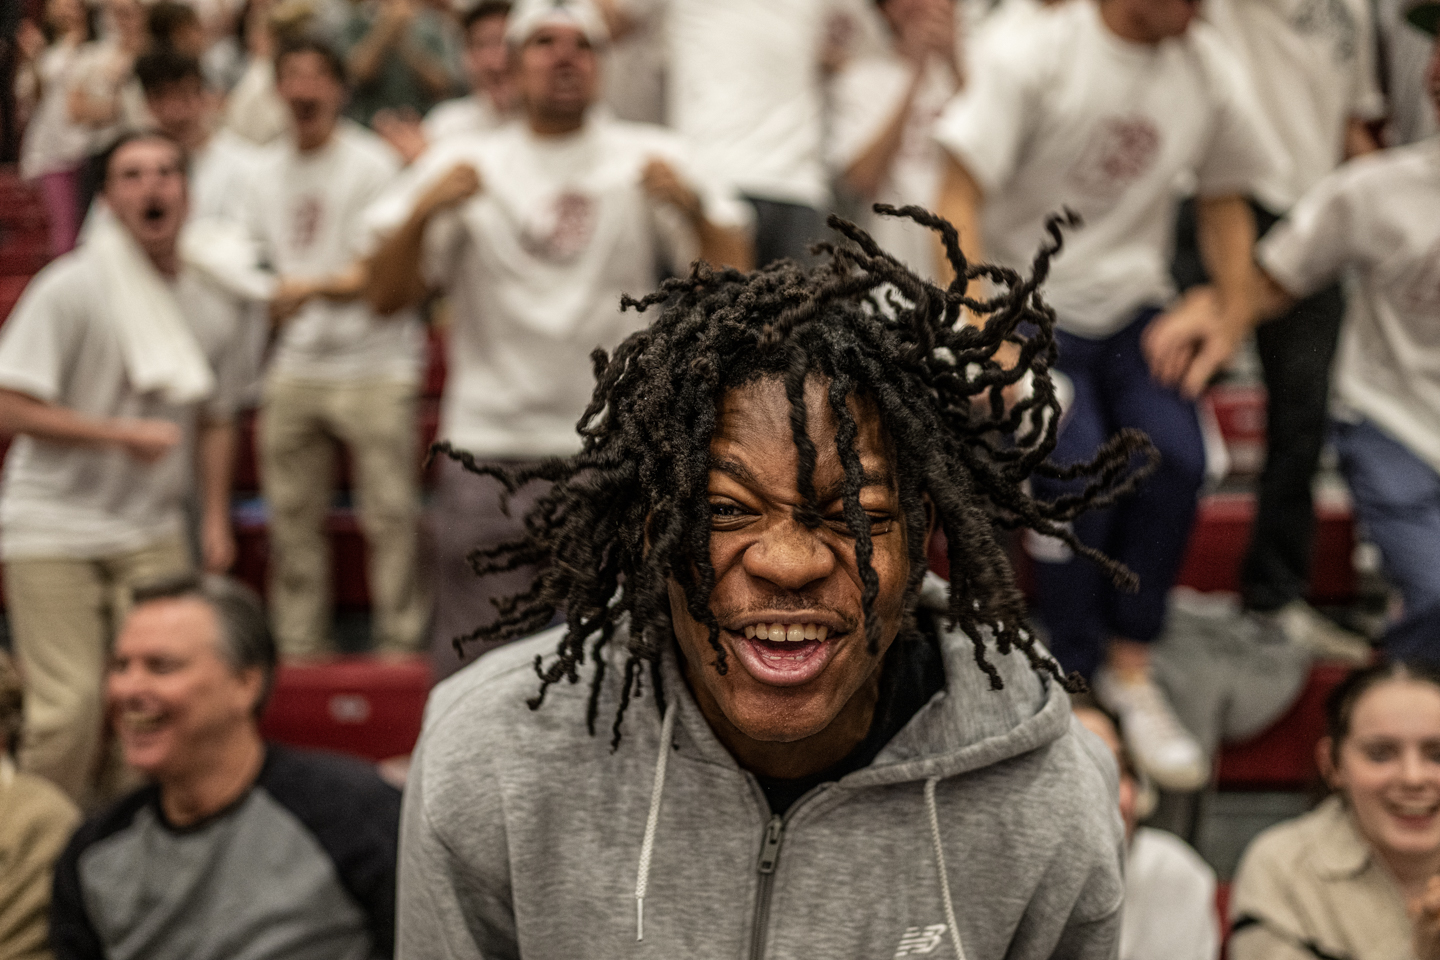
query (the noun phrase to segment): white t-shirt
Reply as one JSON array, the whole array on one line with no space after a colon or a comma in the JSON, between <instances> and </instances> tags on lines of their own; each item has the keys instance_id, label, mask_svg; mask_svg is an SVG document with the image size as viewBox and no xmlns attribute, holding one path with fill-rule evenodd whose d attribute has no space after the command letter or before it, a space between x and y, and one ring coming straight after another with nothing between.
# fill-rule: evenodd
<instances>
[{"instance_id":1,"label":"white t-shirt","mask_svg":"<svg viewBox=\"0 0 1440 960\"><path fill-rule=\"evenodd\" d=\"M289 138L267 149L258 165L247 207L250 229L275 273L283 277L320 278L343 270L370 253L362 218L365 209L394 181L400 170L399 158L382 140L352 122L342 120L328 144L309 154L300 153ZM387 379L405 384L419 381L423 332L413 309L387 317L377 316L362 298L340 302L315 297L281 328L267 376L289 380L336 381Z\"/></svg>"},{"instance_id":2,"label":"white t-shirt","mask_svg":"<svg viewBox=\"0 0 1440 960\"><path fill-rule=\"evenodd\" d=\"M36 65L42 87L41 98L23 134L19 160L20 174L28 180L50 173L75 169L85 159L90 141L89 130L70 121L68 109L69 86L80 57L80 48L59 42L46 49L39 58Z\"/></svg>"},{"instance_id":3,"label":"white t-shirt","mask_svg":"<svg viewBox=\"0 0 1440 960\"><path fill-rule=\"evenodd\" d=\"M926 277L936 277L936 248L933 232L908 220L876 215L870 205L876 201L899 207L913 203L934 210L939 194L943 152L931 135L932 126L956 91L956 79L949 67L933 59L927 64L925 77L912 100L900 146L873 200L866 203L859 222L884 249ZM841 173L859 159L888 125L903 100L915 71L910 61L890 51L884 55L856 59L842 68L833 85L829 157L832 166Z\"/></svg>"},{"instance_id":4,"label":"white t-shirt","mask_svg":"<svg viewBox=\"0 0 1440 960\"><path fill-rule=\"evenodd\" d=\"M1417 142L1440 131L1434 104L1426 89L1425 78L1435 39L1407 22L1406 13L1413 5L1413 0L1376 0L1376 22L1384 52L1390 119L1386 132L1388 145L1402 145Z\"/></svg>"},{"instance_id":5,"label":"white t-shirt","mask_svg":"<svg viewBox=\"0 0 1440 960\"><path fill-rule=\"evenodd\" d=\"M436 105L427 113L421 125L427 140L431 145L453 137L485 132L496 128L504 123L506 118L497 112L490 99L482 94L474 93L466 96L447 100Z\"/></svg>"},{"instance_id":6,"label":"white t-shirt","mask_svg":"<svg viewBox=\"0 0 1440 960\"><path fill-rule=\"evenodd\" d=\"M597 346L611 349L650 318L618 309L621 294L640 296L655 288L657 260L665 253L682 270L697 250L696 241L675 213L652 202L641 186L641 171L650 158L663 158L701 194L707 218L719 225L744 227L749 209L700 180L679 137L661 127L611 120L593 113L581 132L560 138L539 138L518 121L485 136L451 140L427 152L398 186L374 206L366 219L378 234L405 222L421 190L460 161L474 165L482 181L483 191L455 211L437 217L427 229L425 267L430 282L447 290L453 310L440 436L482 457L520 459L572 454L580 447L575 425L594 391L589 355Z\"/></svg>"},{"instance_id":7,"label":"white t-shirt","mask_svg":"<svg viewBox=\"0 0 1440 960\"><path fill-rule=\"evenodd\" d=\"M1351 118L1376 119L1385 113L1377 80L1374 50L1375 39L1369 0L1206 0L1205 16L1217 28L1245 66L1264 120L1282 145L1290 163L1257 185L1256 198L1272 211L1282 213L1343 159L1347 121Z\"/></svg>"},{"instance_id":8,"label":"white t-shirt","mask_svg":"<svg viewBox=\"0 0 1440 960\"><path fill-rule=\"evenodd\" d=\"M618 40L614 40L604 49L602 99L617 118L634 122L664 123L666 86L665 13L666 0L618 0L618 7L632 25L627 33Z\"/></svg>"},{"instance_id":9,"label":"white t-shirt","mask_svg":"<svg viewBox=\"0 0 1440 960\"><path fill-rule=\"evenodd\" d=\"M668 118L712 177L756 198L824 207L830 198L822 156L823 102L820 62L829 16L835 11L835 0L669 0L666 25L668 34Z\"/></svg>"},{"instance_id":10,"label":"white t-shirt","mask_svg":"<svg viewBox=\"0 0 1440 960\"><path fill-rule=\"evenodd\" d=\"M1262 266L1287 292L1300 297L1324 286L1350 268L1356 281L1355 295L1350 297L1333 381L1332 404L1336 414L1348 419L1367 418L1440 472L1440 136L1362 158L1345 165L1320 182L1263 240L1256 253Z\"/></svg>"},{"instance_id":11,"label":"white t-shirt","mask_svg":"<svg viewBox=\"0 0 1440 960\"><path fill-rule=\"evenodd\" d=\"M238 303L191 269L183 271L172 286L180 306L216 376L217 390L204 404L174 406L155 393L141 394L132 390L101 272L86 246L47 265L33 280L0 332L0 386L91 417L164 418L183 426L185 441L156 463L143 464L120 449L73 446L18 436L5 461L0 500L0 554L7 560L42 557L97 558L140 549L182 532L183 504L194 483L195 429L199 415L212 422L232 416L245 374L245 354L237 346L241 333Z\"/></svg>"},{"instance_id":12,"label":"white t-shirt","mask_svg":"<svg viewBox=\"0 0 1440 960\"><path fill-rule=\"evenodd\" d=\"M1063 330L1098 339L1122 330L1140 306L1167 304L1175 294L1169 271L1178 181L1193 175L1201 196L1248 194L1275 163L1253 105L1240 86L1240 69L1211 28L1197 23L1184 35L1152 46L1126 42L1108 30L1092 0L1071 0L1058 7L1017 18L988 34L991 50L974 64L969 84L936 124L935 138L967 168L984 192L983 231L987 258L1026 273L1045 237L1045 217L1068 207L1083 216L1085 227L1067 231L1064 250L1054 259L1043 293L1056 310Z\"/></svg>"},{"instance_id":13,"label":"white t-shirt","mask_svg":"<svg viewBox=\"0 0 1440 960\"><path fill-rule=\"evenodd\" d=\"M189 184L190 216L196 218L218 218L245 223L245 203L263 153L254 144L228 129L221 129L212 135L203 147L190 156Z\"/></svg>"},{"instance_id":14,"label":"white t-shirt","mask_svg":"<svg viewBox=\"0 0 1440 960\"><path fill-rule=\"evenodd\" d=\"M1120 938L1119 960L1215 960L1219 956L1220 940L1215 900L1216 882L1214 871L1181 839L1163 831L1139 826L1126 853L1125 899Z\"/></svg>"}]
</instances>

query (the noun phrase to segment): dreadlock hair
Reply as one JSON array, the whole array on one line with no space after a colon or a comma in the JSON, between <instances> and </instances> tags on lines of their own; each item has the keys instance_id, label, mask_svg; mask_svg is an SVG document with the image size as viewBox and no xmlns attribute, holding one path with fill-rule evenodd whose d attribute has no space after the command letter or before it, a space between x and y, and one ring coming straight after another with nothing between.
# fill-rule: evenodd
<instances>
[{"instance_id":1,"label":"dreadlock hair","mask_svg":"<svg viewBox=\"0 0 1440 960\"><path fill-rule=\"evenodd\" d=\"M1059 539L1106 570L1120 586L1134 589L1135 576L1115 561L1078 541L1067 524L1084 510L1112 505L1152 469L1159 457L1142 433L1128 429L1113 436L1089 462L1061 467L1045 460L1055 444L1061 410L1049 372L1056 358L1055 314L1038 293L1073 215L1052 217L1028 278L1002 267L967 263L952 224L918 207L875 206L879 213L908 218L938 233L956 277L945 289L920 278L854 224L832 215L828 222L845 240L816 247L829 261L809 272L787 260L749 274L697 262L687 276L668 279L651 295L621 301L627 309L662 308L659 318L615 349L591 354L597 385L579 424L582 452L519 469L484 463L443 443L435 448L478 474L495 477L510 495L532 481L553 484L525 517L521 538L472 552L469 563L480 576L534 566L539 570L528 591L498 602L498 619L455 640L457 650L470 641L499 642L542 630L563 610L566 629L552 661L534 660L541 688L528 704L538 710L551 684L580 681L580 667L593 660L587 724L593 736L609 645L627 620L629 630L611 747L618 747L625 710L673 636L667 581L681 587L690 616L708 628L714 668L723 675L729 667L709 600L716 581L710 553L709 467L718 402L727 391L766 376L783 380L798 457L799 520L812 528L822 524L814 481L817 451L807 431L804 385L810 375L828 379L828 401L837 425L835 444L844 472L842 511L855 542L869 650L878 652L879 624L873 609L880 583L873 567L869 517L859 503L863 472L854 445L858 427L846 399L869 398L891 442L910 561L901 639L919 636L914 617L926 564L927 505L947 538L951 577L947 619L973 639L975 661L999 690L1002 679L986 652L987 634L1002 656L1018 649L1037 670L1076 690L1084 687L1038 648L996 528L1028 528ZM1081 492L1046 501L1029 495L1024 481L1033 474L1087 482ZM966 296L969 283L985 278L1000 292L990 300ZM1029 377L1029 396L1007 405L1005 391ZM1019 355L1014 365L996 359L1002 347ZM962 306L984 324L963 320Z\"/></svg>"}]
</instances>

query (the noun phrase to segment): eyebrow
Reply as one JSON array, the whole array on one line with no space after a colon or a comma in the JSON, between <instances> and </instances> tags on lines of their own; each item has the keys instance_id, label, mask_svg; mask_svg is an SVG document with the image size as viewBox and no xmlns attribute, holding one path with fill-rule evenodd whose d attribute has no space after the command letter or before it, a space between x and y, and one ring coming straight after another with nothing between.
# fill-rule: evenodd
<instances>
[{"instance_id":1,"label":"eyebrow","mask_svg":"<svg viewBox=\"0 0 1440 960\"><path fill-rule=\"evenodd\" d=\"M759 486L758 480L745 464L730 458L720 458L711 460L710 469L724 474L749 487ZM890 490L894 485L893 475L887 470L877 472L862 470L861 477L861 487L881 487ZM816 491L816 503L824 503L842 498L844 479L837 483Z\"/></svg>"}]
</instances>

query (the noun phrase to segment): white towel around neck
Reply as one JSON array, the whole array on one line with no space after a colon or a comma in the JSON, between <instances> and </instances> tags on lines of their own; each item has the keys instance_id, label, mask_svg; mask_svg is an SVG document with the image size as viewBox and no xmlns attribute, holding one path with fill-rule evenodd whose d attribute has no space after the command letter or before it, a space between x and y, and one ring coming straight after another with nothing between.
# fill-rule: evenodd
<instances>
[{"instance_id":1,"label":"white towel around neck","mask_svg":"<svg viewBox=\"0 0 1440 960\"><path fill-rule=\"evenodd\" d=\"M94 217L85 244L99 260L104 285L120 341L128 377L134 389L142 393L158 392L169 403L181 405L202 401L213 393L217 381L170 286L126 228L113 216Z\"/></svg>"}]
</instances>

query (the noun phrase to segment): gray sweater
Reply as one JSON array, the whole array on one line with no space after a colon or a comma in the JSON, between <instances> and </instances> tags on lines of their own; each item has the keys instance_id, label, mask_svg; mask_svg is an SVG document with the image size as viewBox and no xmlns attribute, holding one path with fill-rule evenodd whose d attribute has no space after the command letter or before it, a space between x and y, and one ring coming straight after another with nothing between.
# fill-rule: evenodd
<instances>
[{"instance_id":1,"label":"gray sweater","mask_svg":"<svg viewBox=\"0 0 1440 960\"><path fill-rule=\"evenodd\" d=\"M630 706L620 747L612 754L609 735L588 736L584 720L589 683L554 685L538 712L525 706L538 687L533 658L554 651L560 632L555 629L490 653L435 689L410 775L402 816L398 956L404 960L475 958L818 958L967 957L971 960L1116 957L1123 886L1113 760L1073 722L1066 693L1033 673L1021 655L991 656L1005 678L1005 690L992 693L964 635L942 637L947 688L933 697L867 767L815 789L795 803L784 818L772 817L760 787L717 740L683 682L673 649L660 663L668 711L663 719L651 691ZM600 718L613 716L614 690L601 700Z\"/></svg>"}]
</instances>

